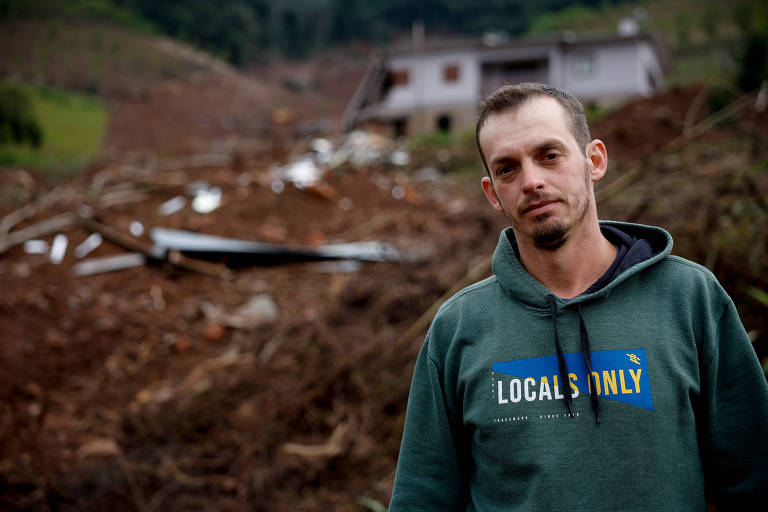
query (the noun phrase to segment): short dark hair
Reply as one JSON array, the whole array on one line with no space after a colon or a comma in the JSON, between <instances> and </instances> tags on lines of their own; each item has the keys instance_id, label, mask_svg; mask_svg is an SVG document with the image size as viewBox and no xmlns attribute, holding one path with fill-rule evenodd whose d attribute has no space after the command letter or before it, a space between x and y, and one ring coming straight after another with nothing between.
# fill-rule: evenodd
<instances>
[{"instance_id":1,"label":"short dark hair","mask_svg":"<svg viewBox=\"0 0 768 512\"><path fill-rule=\"evenodd\" d=\"M530 82L526 82L514 85L508 84L501 87L484 100L476 127L476 143L487 172L490 173L479 139L480 132L490 115L505 112L513 112L532 99L538 97L550 97L555 99L566 111L570 119L570 129L578 145L584 150L591 139L582 104L577 98L567 92L545 84Z\"/></svg>"}]
</instances>

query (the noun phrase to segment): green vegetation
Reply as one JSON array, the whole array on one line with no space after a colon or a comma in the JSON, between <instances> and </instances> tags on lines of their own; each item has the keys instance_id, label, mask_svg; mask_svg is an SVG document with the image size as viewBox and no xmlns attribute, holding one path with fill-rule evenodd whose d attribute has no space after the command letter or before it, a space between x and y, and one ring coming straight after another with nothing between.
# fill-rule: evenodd
<instances>
[{"instance_id":1,"label":"green vegetation","mask_svg":"<svg viewBox=\"0 0 768 512\"><path fill-rule=\"evenodd\" d=\"M389 42L396 36L410 31L413 22L420 19L431 33L479 34L491 30L502 31L512 35L524 35L532 22L544 13L575 5L590 7L622 5L627 0L544 0L533 2L526 0L424 0L417 2L402 0L381 0L374 2L351 0L234 0L223 2L215 0L32 0L0 0L0 20L45 19L110 22L133 29L155 30L195 45L240 66L262 58L267 54L279 54L290 57L302 57L340 43L354 41Z\"/></svg>"},{"instance_id":2,"label":"green vegetation","mask_svg":"<svg viewBox=\"0 0 768 512\"><path fill-rule=\"evenodd\" d=\"M763 305L768 307L768 292L764 291L760 289L750 285L744 284L742 287L748 295Z\"/></svg>"},{"instance_id":3,"label":"green vegetation","mask_svg":"<svg viewBox=\"0 0 768 512\"><path fill-rule=\"evenodd\" d=\"M31 100L26 91L21 86L10 84L0 84L0 145L9 144L28 145L38 149L42 143L42 131L34 113Z\"/></svg>"},{"instance_id":4,"label":"green vegetation","mask_svg":"<svg viewBox=\"0 0 768 512\"><path fill-rule=\"evenodd\" d=\"M757 89L763 81L768 78L768 30L761 32L755 31L748 36L742 54L739 59L739 71L737 80L737 84L742 91L751 91Z\"/></svg>"},{"instance_id":5,"label":"green vegetation","mask_svg":"<svg viewBox=\"0 0 768 512\"><path fill-rule=\"evenodd\" d=\"M528 32L532 34L541 34L565 30L577 30L576 27L581 26L591 27L590 31L594 31L595 27L591 22L594 18L599 17L601 18L612 11L606 6L599 8L592 9L578 5L572 5L558 11L553 11L545 12L534 19L529 28ZM604 18L600 20L599 25L605 29L613 29L618 21L611 16L610 22ZM613 23L613 27L609 27L608 23Z\"/></svg>"},{"instance_id":6,"label":"green vegetation","mask_svg":"<svg viewBox=\"0 0 768 512\"><path fill-rule=\"evenodd\" d=\"M438 131L410 137L407 142L407 148L411 154L410 168L414 170L435 165L435 159L443 172L449 172L461 174L476 175L482 164L477 153L474 129L457 132Z\"/></svg>"},{"instance_id":7,"label":"green vegetation","mask_svg":"<svg viewBox=\"0 0 768 512\"><path fill-rule=\"evenodd\" d=\"M437 130L432 132L412 136L408 140L408 145L410 150L420 150L433 151L440 148L449 147L471 137L474 143L474 134L467 131L459 134L448 131Z\"/></svg>"},{"instance_id":8,"label":"green vegetation","mask_svg":"<svg viewBox=\"0 0 768 512\"><path fill-rule=\"evenodd\" d=\"M121 87L131 83L150 83L159 80L184 78L198 71L225 66L222 62L202 52L196 52L184 46L102 22L62 21L53 19L6 23L0 31L0 46L4 51L0 53L0 81L4 77L11 77L15 80L42 85L58 87L90 95L97 95L110 88Z\"/></svg>"},{"instance_id":9,"label":"green vegetation","mask_svg":"<svg viewBox=\"0 0 768 512\"><path fill-rule=\"evenodd\" d=\"M152 32L157 30L153 25L130 9L120 6L118 2L107 0L0 0L0 21L41 20L49 20L106 22L119 25L139 32Z\"/></svg>"},{"instance_id":10,"label":"green vegetation","mask_svg":"<svg viewBox=\"0 0 768 512\"><path fill-rule=\"evenodd\" d=\"M376 44L389 42L396 36L410 31L413 21L422 20L429 33L447 33L475 35L488 31L501 31L513 36L568 30L579 32L614 32L621 17L633 16L642 28L660 33L672 50L676 67L670 83L687 83L713 77L721 81L735 73L735 62L743 52L748 37L766 32L766 3L762 0L735 0L727 4L717 0L646 0L639 2L624 0L545 0L534 2L523 0L425 0L418 2L395 0L364 2L352 0L234 0L222 3L216 0L5 0L0 0L0 22L31 19L46 20L105 22L140 31L160 32L198 46L237 65L246 65L273 53L296 58L322 51L336 44L362 40Z\"/></svg>"},{"instance_id":11,"label":"green vegetation","mask_svg":"<svg viewBox=\"0 0 768 512\"><path fill-rule=\"evenodd\" d=\"M591 125L598 122L604 118L608 115L613 112L615 105L602 105L593 103L584 105L584 110L585 116L589 125Z\"/></svg>"},{"instance_id":12,"label":"green vegetation","mask_svg":"<svg viewBox=\"0 0 768 512\"><path fill-rule=\"evenodd\" d=\"M62 176L72 174L97 155L105 131L107 118L106 111L102 103L98 98L49 88L36 88L29 86L14 85L15 89L24 91L31 101L31 106L43 135L42 143L39 148L17 143L0 145L0 166L22 166L43 170L55 176ZM5 84L2 88L11 87Z\"/></svg>"}]
</instances>

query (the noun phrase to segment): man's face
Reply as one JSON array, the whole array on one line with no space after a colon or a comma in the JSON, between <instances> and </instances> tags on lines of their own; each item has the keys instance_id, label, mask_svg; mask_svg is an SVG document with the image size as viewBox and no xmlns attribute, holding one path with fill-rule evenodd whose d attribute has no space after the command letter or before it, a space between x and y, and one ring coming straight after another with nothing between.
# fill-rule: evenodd
<instances>
[{"instance_id":1,"label":"man's face","mask_svg":"<svg viewBox=\"0 0 768 512\"><path fill-rule=\"evenodd\" d=\"M532 99L511 113L499 113L490 115L480 133L479 140L492 178L483 177L482 185L487 198L494 208L507 216L520 243L531 242L537 247L556 248L563 244L575 228L581 225L593 206L593 194L591 182L601 178L604 171L597 173L572 135L566 111L556 100L548 97ZM588 153L595 142L588 146Z\"/></svg>"}]
</instances>

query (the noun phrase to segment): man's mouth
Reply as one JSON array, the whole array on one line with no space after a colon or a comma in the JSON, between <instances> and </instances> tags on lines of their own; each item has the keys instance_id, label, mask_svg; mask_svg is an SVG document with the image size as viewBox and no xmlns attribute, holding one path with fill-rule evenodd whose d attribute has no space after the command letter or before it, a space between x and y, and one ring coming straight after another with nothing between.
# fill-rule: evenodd
<instances>
[{"instance_id":1,"label":"man's mouth","mask_svg":"<svg viewBox=\"0 0 768 512\"><path fill-rule=\"evenodd\" d=\"M543 214L549 211L552 205L557 202L554 200L548 200L544 201L540 201L527 205L522 211L523 215L531 215L535 216Z\"/></svg>"}]
</instances>

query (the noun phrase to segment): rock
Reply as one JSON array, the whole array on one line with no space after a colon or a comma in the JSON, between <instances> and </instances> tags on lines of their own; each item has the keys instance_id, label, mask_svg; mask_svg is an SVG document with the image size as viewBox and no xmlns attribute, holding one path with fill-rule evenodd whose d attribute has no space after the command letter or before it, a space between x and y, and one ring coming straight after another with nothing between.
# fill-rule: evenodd
<instances>
[{"instance_id":1,"label":"rock","mask_svg":"<svg viewBox=\"0 0 768 512\"><path fill-rule=\"evenodd\" d=\"M53 348L61 348L67 345L68 338L64 334L57 330L53 328L49 328L46 332L44 336L44 342L46 347Z\"/></svg>"},{"instance_id":2,"label":"rock","mask_svg":"<svg viewBox=\"0 0 768 512\"><path fill-rule=\"evenodd\" d=\"M189 339L185 337L178 337L173 341L172 348L175 353L180 354L188 351L191 346L191 343Z\"/></svg>"},{"instance_id":3,"label":"rock","mask_svg":"<svg viewBox=\"0 0 768 512\"><path fill-rule=\"evenodd\" d=\"M221 324L216 322L212 322L207 325L204 329L202 334L205 339L209 341L218 341L225 335L226 331L226 327Z\"/></svg>"},{"instance_id":4,"label":"rock","mask_svg":"<svg viewBox=\"0 0 768 512\"><path fill-rule=\"evenodd\" d=\"M271 242L276 242L278 243L286 241L288 236L288 231L284 226L271 224L266 224L260 228L259 232L261 237L266 241Z\"/></svg>"},{"instance_id":5,"label":"rock","mask_svg":"<svg viewBox=\"0 0 768 512\"><path fill-rule=\"evenodd\" d=\"M268 294L256 294L246 303L234 310L231 315L227 315L226 324L232 327L243 329L253 328L265 323L273 322L278 317L278 309L272 297Z\"/></svg>"},{"instance_id":6,"label":"rock","mask_svg":"<svg viewBox=\"0 0 768 512\"><path fill-rule=\"evenodd\" d=\"M82 459L97 457L110 457L122 454L122 451L115 440L108 438L98 438L81 445L77 452L78 457Z\"/></svg>"},{"instance_id":7,"label":"rock","mask_svg":"<svg viewBox=\"0 0 768 512\"><path fill-rule=\"evenodd\" d=\"M206 303L202 305L203 312L210 321L203 334L207 339L214 341L224 335L222 331L220 334L218 329L222 329L226 326L238 329L250 329L275 320L278 315L277 305L269 294L262 293L252 296L250 300L229 313L225 312L221 307ZM207 337L210 329L210 336L219 336L214 338Z\"/></svg>"}]
</instances>

